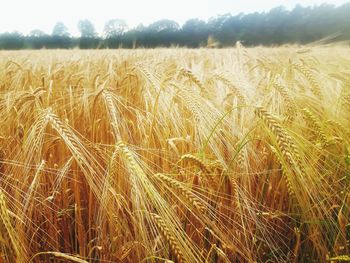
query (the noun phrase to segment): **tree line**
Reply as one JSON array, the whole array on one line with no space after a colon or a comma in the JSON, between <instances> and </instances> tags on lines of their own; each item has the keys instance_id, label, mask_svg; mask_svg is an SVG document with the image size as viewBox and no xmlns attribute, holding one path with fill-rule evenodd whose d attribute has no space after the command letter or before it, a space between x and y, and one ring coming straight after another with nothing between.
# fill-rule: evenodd
<instances>
[{"instance_id":1,"label":"tree line","mask_svg":"<svg viewBox=\"0 0 350 263\"><path fill-rule=\"evenodd\" d=\"M29 35L24 35L19 32L8 32L0 34L0 49L40 49L44 48L53 49L65 49L78 47L82 49L111 48L135 48L140 47L149 48L158 47L181 46L191 47L214 46L223 47L230 46L240 40L245 46L264 45L278 45L288 43L298 43L303 44L330 37L340 40L350 40L350 2L338 7L327 4L311 7L304 7L297 5L293 10L287 10L283 7L276 7L267 12L234 15L226 14L211 18L207 21L196 19L190 19L181 26L176 22L168 19L159 20L147 26L140 25L134 28L129 29L125 21L118 19L109 20L105 25L103 35L98 35L92 22L88 20L82 20L77 24L80 33L79 37L72 36L63 22L58 22L54 27L51 34L47 34L39 30L32 30Z\"/></svg>"}]
</instances>

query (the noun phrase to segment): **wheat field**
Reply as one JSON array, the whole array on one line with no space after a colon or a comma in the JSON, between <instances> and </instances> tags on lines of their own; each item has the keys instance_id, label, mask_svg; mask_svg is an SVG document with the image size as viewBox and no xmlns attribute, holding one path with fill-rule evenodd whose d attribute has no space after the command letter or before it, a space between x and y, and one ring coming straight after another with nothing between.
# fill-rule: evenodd
<instances>
[{"instance_id":1,"label":"wheat field","mask_svg":"<svg viewBox=\"0 0 350 263\"><path fill-rule=\"evenodd\" d=\"M76 50L0 51L0 262L240 262L318 262L350 260L349 230L350 198L350 48L343 46L333 46L250 48L238 44L234 49L179 49L82 51Z\"/></svg>"}]
</instances>

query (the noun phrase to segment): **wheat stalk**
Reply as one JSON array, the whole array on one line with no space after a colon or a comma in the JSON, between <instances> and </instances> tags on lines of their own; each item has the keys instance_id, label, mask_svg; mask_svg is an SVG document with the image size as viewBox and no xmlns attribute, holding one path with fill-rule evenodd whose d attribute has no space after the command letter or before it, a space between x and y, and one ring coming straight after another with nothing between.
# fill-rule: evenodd
<instances>
[{"instance_id":1,"label":"wheat stalk","mask_svg":"<svg viewBox=\"0 0 350 263\"><path fill-rule=\"evenodd\" d=\"M6 203L4 193L0 188L0 243L1 241L4 243L0 247L4 247L8 250L3 252L10 260L11 258L10 262L25 262L27 256L24 254L24 250L20 242L20 237L19 239L18 234L11 223L11 221Z\"/></svg>"},{"instance_id":2,"label":"wheat stalk","mask_svg":"<svg viewBox=\"0 0 350 263\"><path fill-rule=\"evenodd\" d=\"M268 127L273 133L276 137L277 145L283 156L287 162L291 167L295 167L301 172L301 176L305 174L301 160L301 155L298 148L290 136L282 127L274 117L261 107L256 107L255 112L259 118L261 118Z\"/></svg>"},{"instance_id":3,"label":"wheat stalk","mask_svg":"<svg viewBox=\"0 0 350 263\"><path fill-rule=\"evenodd\" d=\"M309 109L305 108L301 110L305 115L307 119L311 121L313 128L314 126L316 130L321 142L321 145L324 147L328 145L328 140L326 135L321 126L321 124L317 118Z\"/></svg>"},{"instance_id":4,"label":"wheat stalk","mask_svg":"<svg viewBox=\"0 0 350 263\"><path fill-rule=\"evenodd\" d=\"M199 158L191 154L185 154L184 156L183 154L178 162L188 162L193 164L197 166L204 172L208 174L210 174L210 168Z\"/></svg>"},{"instance_id":5,"label":"wheat stalk","mask_svg":"<svg viewBox=\"0 0 350 263\"><path fill-rule=\"evenodd\" d=\"M181 263L186 262L184 258L184 256L176 240L172 235L169 229L166 224L159 215L152 213L149 214L151 219L156 225L159 231L163 237L169 244L175 256L179 263Z\"/></svg>"},{"instance_id":6,"label":"wheat stalk","mask_svg":"<svg viewBox=\"0 0 350 263\"><path fill-rule=\"evenodd\" d=\"M185 187L178 181L163 174L159 173L157 173L156 175L155 173L155 178L159 179L159 180L163 181L172 187L180 191L183 196L200 212L204 214L207 209L206 208L198 198L189 190Z\"/></svg>"},{"instance_id":7,"label":"wheat stalk","mask_svg":"<svg viewBox=\"0 0 350 263\"><path fill-rule=\"evenodd\" d=\"M321 88L320 87L314 76L312 75L311 71L301 64L297 63L291 63L292 67L304 75L311 85L311 89L312 91L317 97L322 98Z\"/></svg>"}]
</instances>

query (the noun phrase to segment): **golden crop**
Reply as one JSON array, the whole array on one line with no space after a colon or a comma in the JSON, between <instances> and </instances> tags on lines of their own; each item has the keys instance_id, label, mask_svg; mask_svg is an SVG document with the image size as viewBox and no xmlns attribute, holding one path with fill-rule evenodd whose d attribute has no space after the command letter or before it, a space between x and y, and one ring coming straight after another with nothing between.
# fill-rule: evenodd
<instances>
[{"instance_id":1,"label":"golden crop","mask_svg":"<svg viewBox=\"0 0 350 263\"><path fill-rule=\"evenodd\" d=\"M245 48L239 45L231 49L171 49L100 51L32 51L0 52L0 262L302 262L344 261L349 259L350 169L350 48L341 46L315 47Z\"/></svg>"}]
</instances>

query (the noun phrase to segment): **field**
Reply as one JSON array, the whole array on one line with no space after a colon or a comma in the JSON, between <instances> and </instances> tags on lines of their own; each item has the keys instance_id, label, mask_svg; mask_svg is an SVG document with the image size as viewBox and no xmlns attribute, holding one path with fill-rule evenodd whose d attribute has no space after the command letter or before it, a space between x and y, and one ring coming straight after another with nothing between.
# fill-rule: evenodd
<instances>
[{"instance_id":1,"label":"field","mask_svg":"<svg viewBox=\"0 0 350 263\"><path fill-rule=\"evenodd\" d=\"M350 259L350 192L350 48L343 46L329 46L262 48L246 48L239 44L233 49L159 49L151 50L59 51L0 51L0 262L265 262L308 262L345 261Z\"/></svg>"}]
</instances>

